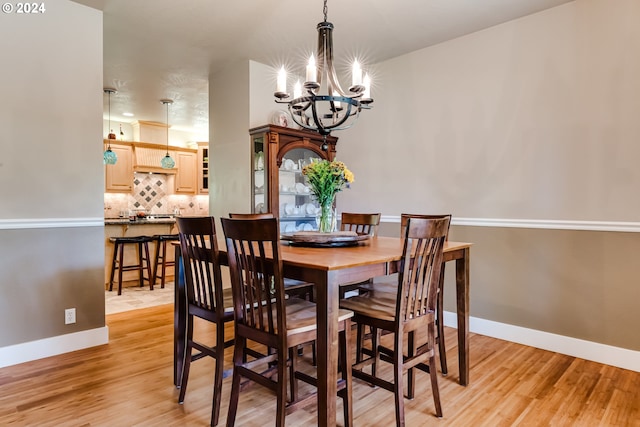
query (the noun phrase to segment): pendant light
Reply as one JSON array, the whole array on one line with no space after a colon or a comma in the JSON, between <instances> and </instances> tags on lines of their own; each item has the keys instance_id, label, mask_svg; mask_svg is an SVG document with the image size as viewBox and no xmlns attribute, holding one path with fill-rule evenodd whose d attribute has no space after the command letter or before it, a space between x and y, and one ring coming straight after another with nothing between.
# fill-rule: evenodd
<instances>
[{"instance_id":1,"label":"pendant light","mask_svg":"<svg viewBox=\"0 0 640 427\"><path fill-rule=\"evenodd\" d=\"M117 157L116 153L112 151L111 147L109 142L106 150L103 155L103 161L105 165L114 165L117 161ZM109 128L108 140L115 139L115 135L111 129L110 113L110 109L111 104L110 102L111 94L116 93L116 90L111 88L104 88L104 93L107 93L109 97L109 124L108 128Z\"/></svg>"},{"instance_id":2,"label":"pendant light","mask_svg":"<svg viewBox=\"0 0 640 427\"><path fill-rule=\"evenodd\" d=\"M173 103L173 100L169 99L161 99L161 103L165 104L167 108L167 118L166 125L167 137L167 141L166 156L162 158L161 163L161 167L165 169L171 169L175 167L175 162L169 154L169 105Z\"/></svg>"}]
</instances>

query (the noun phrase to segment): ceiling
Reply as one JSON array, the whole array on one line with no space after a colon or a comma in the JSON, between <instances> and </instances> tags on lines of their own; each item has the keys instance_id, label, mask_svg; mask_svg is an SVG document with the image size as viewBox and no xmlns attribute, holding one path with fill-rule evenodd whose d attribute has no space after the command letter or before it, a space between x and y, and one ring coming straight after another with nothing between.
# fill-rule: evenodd
<instances>
[{"instance_id":1,"label":"ceiling","mask_svg":"<svg viewBox=\"0 0 640 427\"><path fill-rule=\"evenodd\" d=\"M74 0L79 3L102 10L104 23L104 87L114 87L118 92L111 98L111 120L128 123L135 120L166 122L166 108L159 100L163 98L173 99L169 121L173 128L208 134L208 76L234 61L249 59L279 68L283 64L291 69L302 73L306 59L315 48L317 35L316 25L323 20L322 0L238 0L234 1L192 0ZM328 20L334 24L334 44L336 68L347 69L354 56L366 66L571 1L566 0L328 0ZM135 117L123 117L122 112L133 112ZM105 119L108 106L105 94Z\"/></svg>"}]
</instances>

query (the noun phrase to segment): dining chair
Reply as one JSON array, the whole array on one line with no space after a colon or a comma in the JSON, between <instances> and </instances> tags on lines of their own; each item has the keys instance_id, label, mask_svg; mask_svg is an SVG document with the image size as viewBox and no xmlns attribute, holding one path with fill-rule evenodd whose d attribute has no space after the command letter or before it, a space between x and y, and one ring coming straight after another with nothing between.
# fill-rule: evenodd
<instances>
[{"instance_id":1,"label":"dining chair","mask_svg":"<svg viewBox=\"0 0 640 427\"><path fill-rule=\"evenodd\" d=\"M441 270L441 276L437 292L436 310L437 342L442 375L446 376L448 372L448 367L446 357L446 350L444 336L444 311L443 307L444 301L444 278L445 270L443 266ZM362 285L361 289L365 291L374 291L379 294L383 292L388 292L394 294L397 292L397 278L391 277L378 278ZM409 218L437 219L446 218L449 220L449 224L445 241L448 241L449 230L452 217L452 214L412 214L402 213L401 218L400 237L404 236ZM358 354L362 349L364 335L362 330L359 330L356 341L356 359L358 360Z\"/></svg>"},{"instance_id":2,"label":"dining chair","mask_svg":"<svg viewBox=\"0 0 640 427\"><path fill-rule=\"evenodd\" d=\"M316 399L315 392L300 398L297 389L297 379L314 385L318 380L297 370L297 347L301 344L316 340L316 304L300 298L286 298L282 273L283 263L280 255L278 222L275 218L253 219L221 218L225 236L233 295L235 326L235 342L233 360L234 369L227 421L227 427L235 424L242 378L248 379L241 386L251 381L266 387L276 393L277 401L276 426L284 426L285 414ZM342 377L337 383L338 395L343 399L345 426L352 426L351 370L345 367L350 366L349 339L350 319L354 313L341 309L338 314L340 362ZM273 353L249 360L246 353L248 342L261 344L274 349ZM290 390L290 399L287 404L287 370Z\"/></svg>"},{"instance_id":3,"label":"dining chair","mask_svg":"<svg viewBox=\"0 0 640 427\"><path fill-rule=\"evenodd\" d=\"M359 325L366 325L372 328L372 352L368 358L356 362L353 366L353 376L395 393L396 426L405 426L403 386L403 373L407 370L407 397L413 399L415 392L415 368L430 373L431 383L436 415L442 418L442 411L439 393L435 359L435 318L437 291L441 277L443 250L449 224L449 218L430 219L424 218L408 218L403 243L403 251L399 267L396 298L392 298L390 293L378 293L371 291L362 295L342 300L340 306L354 312L353 322ZM374 367L382 361L391 362L394 367L394 381L388 381L376 375ZM393 333L393 348L387 348L378 341L377 329ZM363 367L371 365L371 374L364 372ZM426 332L426 341L418 346L418 340L423 340ZM405 333L407 346L406 355L404 348Z\"/></svg>"},{"instance_id":4,"label":"dining chair","mask_svg":"<svg viewBox=\"0 0 640 427\"><path fill-rule=\"evenodd\" d=\"M297 296L314 301L314 284L312 283L285 277L284 281L285 293L290 296ZM274 218L273 213L253 213L249 214L245 213L230 213L228 217L239 219L259 219Z\"/></svg>"},{"instance_id":5,"label":"dining chair","mask_svg":"<svg viewBox=\"0 0 640 427\"><path fill-rule=\"evenodd\" d=\"M289 297L298 297L306 299L313 302L315 297L314 294L315 291L313 283L285 277L284 280L284 284L285 294ZM238 219L261 219L276 218L272 213L266 212L268 213L230 213L228 217ZM317 363L316 356L315 341L311 342L312 359L312 363L315 367ZM303 354L303 348L299 347L299 354Z\"/></svg>"},{"instance_id":6,"label":"dining chair","mask_svg":"<svg viewBox=\"0 0 640 427\"><path fill-rule=\"evenodd\" d=\"M380 222L381 214L379 213L356 213L342 212L341 216L340 229L342 231L353 231L359 234L368 234L375 237ZM346 297L347 292L358 291L362 291L362 285L370 283L372 279L366 280L368 281L342 284L339 289L339 295L341 299Z\"/></svg>"},{"instance_id":7,"label":"dining chair","mask_svg":"<svg viewBox=\"0 0 640 427\"><path fill-rule=\"evenodd\" d=\"M191 362L206 356L215 358L215 368L211 422L212 427L218 424L224 371L224 349L232 345L233 339L225 341L224 324L233 320L233 302L230 288L223 289L220 265L218 261L218 250L214 217L181 217L176 219L179 230L179 238L183 261L187 302L187 315L186 346L178 400L182 405L185 397ZM194 316L215 324L215 344L211 345L193 339L194 323Z\"/></svg>"}]
</instances>

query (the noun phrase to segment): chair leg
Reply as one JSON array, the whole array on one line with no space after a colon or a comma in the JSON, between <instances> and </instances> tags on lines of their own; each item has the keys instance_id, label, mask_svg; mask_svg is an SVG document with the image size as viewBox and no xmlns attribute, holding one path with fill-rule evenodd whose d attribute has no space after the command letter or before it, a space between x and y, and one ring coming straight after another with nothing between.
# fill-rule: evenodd
<instances>
[{"instance_id":1,"label":"chair leg","mask_svg":"<svg viewBox=\"0 0 640 427\"><path fill-rule=\"evenodd\" d=\"M114 244L114 251L112 259L111 271L110 274L109 289L110 293L113 289L113 283L116 265L117 258L118 254L118 249L119 245L118 244Z\"/></svg>"},{"instance_id":2,"label":"chair leg","mask_svg":"<svg viewBox=\"0 0 640 427\"><path fill-rule=\"evenodd\" d=\"M298 348L289 348L290 367L289 372L290 394L290 401L295 403L298 399L298 392L297 381L295 377L295 373L297 369Z\"/></svg>"},{"instance_id":3,"label":"chair leg","mask_svg":"<svg viewBox=\"0 0 640 427\"><path fill-rule=\"evenodd\" d=\"M360 363L362 361L363 357L362 349L364 344L364 325L360 323L357 323L356 326L357 326L356 347L356 363Z\"/></svg>"},{"instance_id":4,"label":"chair leg","mask_svg":"<svg viewBox=\"0 0 640 427\"><path fill-rule=\"evenodd\" d=\"M216 344L215 349L216 353L215 362L216 363L215 372L213 393L212 406L212 412L210 425L213 427L217 425L219 420L220 407L221 403L222 389L223 385L222 384L224 372L224 346L225 342L224 337L224 326L219 324L216 328Z\"/></svg>"},{"instance_id":5,"label":"chair leg","mask_svg":"<svg viewBox=\"0 0 640 427\"><path fill-rule=\"evenodd\" d=\"M277 351L278 355L277 370L278 380L276 390L277 401L276 424L277 427L284 427L285 425L286 408L287 386L286 378L287 372L287 349L279 348Z\"/></svg>"},{"instance_id":6,"label":"chair leg","mask_svg":"<svg viewBox=\"0 0 640 427\"><path fill-rule=\"evenodd\" d=\"M165 261L166 253L166 249L167 241L163 239L162 243L162 247L161 258L162 258L161 271L162 276L161 277L161 289L165 288L166 267L166 259Z\"/></svg>"},{"instance_id":7,"label":"chair leg","mask_svg":"<svg viewBox=\"0 0 640 427\"><path fill-rule=\"evenodd\" d=\"M178 403L183 404L185 396L187 387L188 379L192 357L193 329L193 315L188 315L186 330L185 342L187 343L185 352L185 356L183 362L183 366L181 378L180 389L178 400Z\"/></svg>"},{"instance_id":8,"label":"chair leg","mask_svg":"<svg viewBox=\"0 0 640 427\"><path fill-rule=\"evenodd\" d=\"M415 395L415 384L416 370L413 368L409 368L407 372L407 399L413 399ZM413 357L416 353L417 348L415 336L415 332L411 330L408 334L407 342L408 350L408 356L409 358Z\"/></svg>"},{"instance_id":9,"label":"chair leg","mask_svg":"<svg viewBox=\"0 0 640 427\"><path fill-rule=\"evenodd\" d=\"M118 264L118 295L122 295L122 277L123 271L124 251L124 247L123 245L120 249L119 253Z\"/></svg>"},{"instance_id":10,"label":"chair leg","mask_svg":"<svg viewBox=\"0 0 640 427\"><path fill-rule=\"evenodd\" d=\"M146 270L147 274L147 279L150 285L150 290L153 290L153 284L151 281L152 272L151 271L151 262L149 252L148 243L144 241L143 246L146 263L146 269L145 266L144 262L143 265L143 270ZM141 283L143 287L144 285L144 273L143 272ZM143 259L141 262L144 261Z\"/></svg>"},{"instance_id":11,"label":"chair leg","mask_svg":"<svg viewBox=\"0 0 640 427\"><path fill-rule=\"evenodd\" d=\"M151 279L150 290L153 290L157 279L157 271L159 262L160 248L161 243L160 240L157 240L155 250L155 254L153 260L154 260L154 264L152 270L152 275Z\"/></svg>"},{"instance_id":12,"label":"chair leg","mask_svg":"<svg viewBox=\"0 0 640 427\"><path fill-rule=\"evenodd\" d=\"M395 343L394 344L394 387L396 418L396 426L398 427L405 426L404 411L404 402L403 379L403 345L402 338L403 334L400 330L400 333L396 333L394 339Z\"/></svg>"},{"instance_id":13,"label":"chair leg","mask_svg":"<svg viewBox=\"0 0 640 427\"><path fill-rule=\"evenodd\" d=\"M379 359L380 355L378 346L381 335L380 331L374 327L370 327L371 331L372 352L373 362L371 366L371 373L375 378L376 374L376 370L377 362Z\"/></svg>"},{"instance_id":14,"label":"chair leg","mask_svg":"<svg viewBox=\"0 0 640 427\"><path fill-rule=\"evenodd\" d=\"M344 323L344 330L339 333L339 340L340 364L342 368L342 379L345 380L345 389L341 390L343 400L344 424L345 427L349 427L353 426L353 407L352 388L351 349L351 323L348 318Z\"/></svg>"},{"instance_id":15,"label":"chair leg","mask_svg":"<svg viewBox=\"0 0 640 427\"><path fill-rule=\"evenodd\" d=\"M439 355L442 375L446 376L448 372L446 357L446 351L444 335L443 303L444 271L444 266L443 264L439 285L436 304L436 320L438 331L437 338Z\"/></svg>"},{"instance_id":16,"label":"chair leg","mask_svg":"<svg viewBox=\"0 0 640 427\"><path fill-rule=\"evenodd\" d=\"M436 416L440 418L443 416L440 398L439 392L438 381L438 376L436 370L435 354L433 352L429 360L429 367L432 389L433 398L436 412ZM435 335L434 326L430 325L428 333L428 339L433 340ZM430 342L433 343L433 341Z\"/></svg>"},{"instance_id":17,"label":"chair leg","mask_svg":"<svg viewBox=\"0 0 640 427\"><path fill-rule=\"evenodd\" d=\"M241 337L236 337L234 350L233 361L234 367L232 379L232 384L227 417L227 427L231 427L235 425L237 410L239 399L241 375L237 367L242 365L246 357L244 353L244 349L247 343L245 338Z\"/></svg>"}]
</instances>

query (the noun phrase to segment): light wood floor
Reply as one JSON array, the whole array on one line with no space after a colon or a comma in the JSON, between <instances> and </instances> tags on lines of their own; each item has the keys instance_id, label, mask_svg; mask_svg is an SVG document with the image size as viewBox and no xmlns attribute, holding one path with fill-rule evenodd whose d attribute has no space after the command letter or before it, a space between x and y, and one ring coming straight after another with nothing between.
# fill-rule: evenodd
<instances>
[{"instance_id":1,"label":"light wood floor","mask_svg":"<svg viewBox=\"0 0 640 427\"><path fill-rule=\"evenodd\" d=\"M172 359L173 313L171 305L109 315L107 321L110 331L110 344L11 367L0 369L0 426L207 426L210 416L214 362L204 359L193 363L185 404L177 404L177 392L172 382ZM464 388L458 384L455 329L448 329L446 338L449 358L450 374L439 379L445 418L435 419L429 381L427 374L418 374L418 397L406 403L407 426L549 426L640 426L640 373L625 370L473 334L470 341L471 362L470 385ZM394 406L392 393L354 380L354 425L359 426L394 426ZM240 400L238 426L274 426L275 398L261 387L255 386L243 393ZM314 404L287 416L287 426L306 426L316 424ZM223 407L219 426L225 424L230 378L224 381ZM342 400L338 398L338 421L342 422Z\"/></svg>"}]
</instances>

